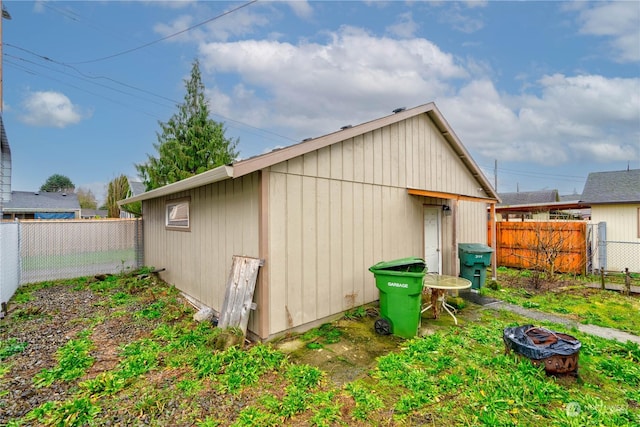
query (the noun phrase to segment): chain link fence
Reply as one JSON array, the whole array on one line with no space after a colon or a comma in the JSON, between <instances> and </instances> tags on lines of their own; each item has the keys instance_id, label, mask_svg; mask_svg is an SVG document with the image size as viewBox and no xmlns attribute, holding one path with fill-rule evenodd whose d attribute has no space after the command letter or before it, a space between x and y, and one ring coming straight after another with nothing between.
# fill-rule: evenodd
<instances>
[{"instance_id":1,"label":"chain link fence","mask_svg":"<svg viewBox=\"0 0 640 427\"><path fill-rule=\"evenodd\" d=\"M143 263L142 219L115 219L113 220L71 220L25 221L1 224L0 242L2 253L0 261L2 302L7 302L19 285L36 282L96 275L122 273L141 267ZM18 276L5 278L5 270L8 277L12 271Z\"/></svg>"},{"instance_id":2,"label":"chain link fence","mask_svg":"<svg viewBox=\"0 0 640 427\"><path fill-rule=\"evenodd\" d=\"M598 259L603 260L602 266L605 271L612 272L624 272L626 268L631 272L636 273L640 273L640 242L601 241L598 246L598 250L601 252L604 250L604 254L597 254Z\"/></svg>"},{"instance_id":3,"label":"chain link fence","mask_svg":"<svg viewBox=\"0 0 640 427\"><path fill-rule=\"evenodd\" d=\"M596 224L589 224L587 231L587 273L592 274L597 274L603 271L609 273L623 273L627 270L632 273L640 273L640 242L624 241L613 241L607 239L606 227L606 223L600 223Z\"/></svg>"}]
</instances>

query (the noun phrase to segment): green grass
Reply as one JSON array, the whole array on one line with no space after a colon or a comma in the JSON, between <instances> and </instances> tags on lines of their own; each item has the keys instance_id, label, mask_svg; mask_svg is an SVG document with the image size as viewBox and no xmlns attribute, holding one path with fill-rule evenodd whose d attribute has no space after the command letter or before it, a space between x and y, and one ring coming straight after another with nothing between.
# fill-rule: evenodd
<instances>
[{"instance_id":1,"label":"green grass","mask_svg":"<svg viewBox=\"0 0 640 427\"><path fill-rule=\"evenodd\" d=\"M495 290L486 287L482 289L483 294L503 300L521 306L568 317L582 323L623 330L636 335L640 335L640 299L635 297L622 295L618 292L575 286L551 292L534 293L523 288L505 286Z\"/></svg>"},{"instance_id":2,"label":"green grass","mask_svg":"<svg viewBox=\"0 0 640 427\"><path fill-rule=\"evenodd\" d=\"M23 271L30 271L54 267L58 268L75 267L80 267L84 265L103 264L115 264L120 265L123 260L130 260L135 259L135 249L129 249L115 250L96 252L53 255L41 255L22 257L22 267Z\"/></svg>"},{"instance_id":3,"label":"green grass","mask_svg":"<svg viewBox=\"0 0 640 427\"><path fill-rule=\"evenodd\" d=\"M465 320L463 310L459 327L438 324L431 336L402 341L397 350L380 356L373 367L357 380L338 386L328 380L328 374L315 366L295 363L269 344L256 344L244 349L236 347L216 352L212 346L221 331L209 324L192 322L193 311L178 298L174 288L124 275L98 283L70 282L66 285L76 290L93 289L96 305L112 310L88 322L95 327L110 320L149 328L127 343L100 343L90 327L82 330L55 351L55 365L34 375L34 389L68 384L67 391L31 409L23 417L7 421L7 425L79 426L84 425L151 425L202 426L305 425L318 426L351 425L586 426L640 426L640 345L602 339L544 321L541 326L572 334L582 342L578 377L551 377L525 359L504 352L503 328L530 322L514 313L503 311L476 311L474 321ZM17 318L7 317L0 349L0 390L9 388L12 370L26 345L10 335L12 330L27 322L56 322L55 318ZM347 338L339 323L329 323L302 335L303 342L332 343ZM564 307L572 313L584 304L593 305L595 314L609 310L608 297L591 298L566 295ZM88 374L100 345L113 351L114 361L108 369ZM551 296L501 293L531 303L542 309L560 307ZM633 328L634 320L617 312L620 328ZM22 295L32 295L39 289L36 285ZM0 407L6 396L0 394ZM349 322L363 321L357 316Z\"/></svg>"},{"instance_id":4,"label":"green grass","mask_svg":"<svg viewBox=\"0 0 640 427\"><path fill-rule=\"evenodd\" d=\"M79 378L83 376L88 368L93 364L94 360L89 353L92 348L92 342L87 336L90 331L84 331L75 339L71 339L56 352L57 365L53 368L44 370L38 373L34 377L34 384L38 387L44 387L49 386L56 381L71 381Z\"/></svg>"}]
</instances>

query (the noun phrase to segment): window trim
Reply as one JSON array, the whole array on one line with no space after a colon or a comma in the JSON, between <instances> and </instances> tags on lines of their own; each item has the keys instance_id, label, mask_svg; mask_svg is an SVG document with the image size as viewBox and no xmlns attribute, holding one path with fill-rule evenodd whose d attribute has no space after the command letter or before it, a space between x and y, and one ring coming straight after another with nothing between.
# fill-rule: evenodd
<instances>
[{"instance_id":1,"label":"window trim","mask_svg":"<svg viewBox=\"0 0 640 427\"><path fill-rule=\"evenodd\" d=\"M165 203L165 229L169 230L180 231L191 231L190 224L191 226L190 217L190 197L182 197L182 198L167 200ZM186 204L186 225L171 224L169 219L170 215L170 208L177 206L182 204Z\"/></svg>"}]
</instances>

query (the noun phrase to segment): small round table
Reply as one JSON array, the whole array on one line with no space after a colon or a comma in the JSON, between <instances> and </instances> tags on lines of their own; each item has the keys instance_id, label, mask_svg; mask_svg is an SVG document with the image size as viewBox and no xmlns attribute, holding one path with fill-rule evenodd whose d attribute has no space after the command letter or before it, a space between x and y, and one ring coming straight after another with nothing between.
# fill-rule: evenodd
<instances>
[{"instance_id":1,"label":"small round table","mask_svg":"<svg viewBox=\"0 0 640 427\"><path fill-rule=\"evenodd\" d=\"M468 280L460 277L435 274L426 274L423 282L424 286L424 289L431 289L431 304L421 309L421 314L433 307L434 319L437 319L439 315L438 303L452 316L456 325L457 325L457 319L453 313L457 310L452 306L446 303L446 291L455 290L467 289L471 287L471 282Z\"/></svg>"}]
</instances>

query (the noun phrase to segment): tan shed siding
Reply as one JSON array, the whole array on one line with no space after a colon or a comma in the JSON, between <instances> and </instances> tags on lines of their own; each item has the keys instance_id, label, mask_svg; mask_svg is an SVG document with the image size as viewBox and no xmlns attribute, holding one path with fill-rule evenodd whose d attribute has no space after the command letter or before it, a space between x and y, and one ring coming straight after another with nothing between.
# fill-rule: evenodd
<instances>
[{"instance_id":1,"label":"tan shed siding","mask_svg":"<svg viewBox=\"0 0 640 427\"><path fill-rule=\"evenodd\" d=\"M458 243L478 243L487 244L487 239L488 215L487 204L483 203L466 201L458 201Z\"/></svg>"},{"instance_id":2,"label":"tan shed siding","mask_svg":"<svg viewBox=\"0 0 640 427\"><path fill-rule=\"evenodd\" d=\"M145 264L159 268L167 268L162 274L162 278L184 292L216 310L220 310L224 297L226 280L230 269L233 255L259 256L258 243L258 172L235 180L227 180L161 198L143 201L145 242ZM190 197L190 231L174 231L165 229L165 201L182 197ZM250 321L249 328L254 326Z\"/></svg>"},{"instance_id":3,"label":"tan shed siding","mask_svg":"<svg viewBox=\"0 0 640 427\"><path fill-rule=\"evenodd\" d=\"M423 204L441 205L443 200L409 196L406 191L409 186L478 197L478 184L425 114L320 149L269 167L269 237L270 335L320 319L377 299L378 293L373 276L367 269L378 261L410 256L422 256L424 252L423 231ZM458 202L458 242L486 242L486 205L482 203ZM443 271L455 273L457 261L453 246L453 217L443 217Z\"/></svg>"},{"instance_id":4,"label":"tan shed siding","mask_svg":"<svg viewBox=\"0 0 640 427\"><path fill-rule=\"evenodd\" d=\"M269 251L271 294L270 333L274 334L348 309L378 299L373 276L367 269L380 260L398 258L422 253L422 237L420 232L422 225L422 202L420 198L407 196L406 189L278 173L270 170L270 242ZM366 197L375 203L363 203Z\"/></svg>"}]
</instances>

